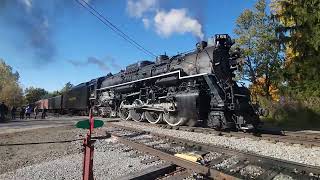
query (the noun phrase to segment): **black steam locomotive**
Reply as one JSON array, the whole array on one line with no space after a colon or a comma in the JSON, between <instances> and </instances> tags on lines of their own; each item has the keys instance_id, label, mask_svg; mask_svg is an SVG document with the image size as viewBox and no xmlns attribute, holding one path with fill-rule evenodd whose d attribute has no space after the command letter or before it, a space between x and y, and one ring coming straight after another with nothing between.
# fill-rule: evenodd
<instances>
[{"instance_id":1,"label":"black steam locomotive","mask_svg":"<svg viewBox=\"0 0 320 180\"><path fill-rule=\"evenodd\" d=\"M128 66L123 70L116 74L109 73L107 76L101 77L79 85L75 87L61 97L61 109L66 111L87 111L89 106L94 106L97 113L102 116L119 117L124 120L132 120L140 122L146 120L151 123L159 123L163 122L172 126L187 125L191 126L198 125L221 129L233 128L240 129L252 129L260 124L258 111L252 104L250 100L250 92L246 87L238 86L234 79L234 71L238 68L240 56L239 51L229 52L233 42L228 34L219 34L214 37L213 43L209 44L204 41L198 43L195 51L170 57L161 54L155 61L141 61Z\"/></svg>"}]
</instances>

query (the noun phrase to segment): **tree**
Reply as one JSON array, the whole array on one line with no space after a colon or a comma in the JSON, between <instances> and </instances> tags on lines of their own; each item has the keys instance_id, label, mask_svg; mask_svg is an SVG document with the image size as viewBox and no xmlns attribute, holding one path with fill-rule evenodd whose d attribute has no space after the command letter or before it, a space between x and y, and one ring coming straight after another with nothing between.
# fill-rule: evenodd
<instances>
[{"instance_id":1,"label":"tree","mask_svg":"<svg viewBox=\"0 0 320 180\"><path fill-rule=\"evenodd\" d=\"M320 8L320 0L310 0L306 1L296 0L273 0L271 5L275 18L279 21L281 26L278 28L278 32L281 39L283 43L288 43L284 45L290 46L293 50L298 53L297 56L298 58L312 56L318 56L320 52L320 13L319 15Z\"/></svg>"},{"instance_id":2,"label":"tree","mask_svg":"<svg viewBox=\"0 0 320 180\"><path fill-rule=\"evenodd\" d=\"M236 29L234 30L238 37L236 40L236 45L242 49L246 58L245 64L242 70L242 76L244 80L251 82L251 87L261 88L262 95L268 97L266 98L271 98L271 94L270 90L277 86L277 84L279 81L279 72L282 62L282 60L279 52L280 50L279 45L276 40L277 38L275 31L277 24L272 20L271 15L266 13L266 4L265 0L259 0L255 5L254 9L252 10L247 9L237 18L236 23ZM261 81L257 80L263 78L264 83L261 87Z\"/></svg>"},{"instance_id":3,"label":"tree","mask_svg":"<svg viewBox=\"0 0 320 180\"><path fill-rule=\"evenodd\" d=\"M71 90L71 89L74 85L69 82L65 84L65 85L60 91L58 90L52 92L48 92L47 94L42 97L43 98L49 98L57 96L62 94L70 90Z\"/></svg>"},{"instance_id":4,"label":"tree","mask_svg":"<svg viewBox=\"0 0 320 180\"><path fill-rule=\"evenodd\" d=\"M41 99L47 95L48 93L45 89L41 88L30 87L25 90L25 97L28 104L33 103Z\"/></svg>"},{"instance_id":5,"label":"tree","mask_svg":"<svg viewBox=\"0 0 320 180\"><path fill-rule=\"evenodd\" d=\"M277 30L280 41L285 48L286 64L284 74L283 74L286 82L285 86L288 93L292 96L299 97L303 99L307 99L311 96L318 97L320 96L320 72L320 27L320 0L309 0L305 1L297 0L272 0L272 9L275 19L279 22L280 26Z\"/></svg>"},{"instance_id":6,"label":"tree","mask_svg":"<svg viewBox=\"0 0 320 180\"><path fill-rule=\"evenodd\" d=\"M51 97L55 97L56 96L61 95L61 92L56 90L56 91L51 92L53 93L49 93Z\"/></svg>"},{"instance_id":7,"label":"tree","mask_svg":"<svg viewBox=\"0 0 320 180\"><path fill-rule=\"evenodd\" d=\"M60 92L63 93L68 92L66 91L72 90L70 89L74 86L71 82L67 82L69 83L66 83L64 87L62 88Z\"/></svg>"},{"instance_id":8,"label":"tree","mask_svg":"<svg viewBox=\"0 0 320 180\"><path fill-rule=\"evenodd\" d=\"M5 60L0 59L0 101L4 101L8 106L18 106L22 104L23 102L23 93L18 81L19 79L19 73L17 72L13 72L12 67L8 65L3 61Z\"/></svg>"}]
</instances>

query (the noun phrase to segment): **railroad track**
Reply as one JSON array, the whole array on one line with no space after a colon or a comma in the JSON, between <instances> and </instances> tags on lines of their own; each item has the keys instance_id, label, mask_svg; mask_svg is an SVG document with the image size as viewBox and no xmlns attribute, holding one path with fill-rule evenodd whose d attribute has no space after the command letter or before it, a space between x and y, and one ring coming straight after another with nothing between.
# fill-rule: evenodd
<instances>
[{"instance_id":1,"label":"railroad track","mask_svg":"<svg viewBox=\"0 0 320 180\"><path fill-rule=\"evenodd\" d=\"M171 129L185 131L202 133L207 134L212 134L222 136L231 137L244 138L248 138L259 141L260 140L264 140L276 143L280 142L288 144L298 144L302 145L306 147L320 147L320 133L295 132L284 131L274 130L270 130L262 129L258 131L260 132L244 132L224 131L226 132L217 131L211 128L195 127L181 126L173 127L169 125L163 124L152 124L145 122L139 122L130 121L130 123L135 123L146 126L153 127L158 127L167 129Z\"/></svg>"},{"instance_id":2,"label":"railroad track","mask_svg":"<svg viewBox=\"0 0 320 180\"><path fill-rule=\"evenodd\" d=\"M108 132L119 138L120 142L141 151L149 153L175 165L181 168L179 173L175 173L177 170L172 171L174 179L178 179L189 175L196 172L199 175L203 175L204 178L221 179L280 179L284 178L303 179L320 179L320 168L297 163L254 154L237 151L217 146L209 145L174 137L166 136L160 134L141 131L140 129L113 124L109 124ZM203 158L196 163L174 156L175 154L180 152L195 152ZM171 174L167 172L166 174Z\"/></svg>"}]
</instances>

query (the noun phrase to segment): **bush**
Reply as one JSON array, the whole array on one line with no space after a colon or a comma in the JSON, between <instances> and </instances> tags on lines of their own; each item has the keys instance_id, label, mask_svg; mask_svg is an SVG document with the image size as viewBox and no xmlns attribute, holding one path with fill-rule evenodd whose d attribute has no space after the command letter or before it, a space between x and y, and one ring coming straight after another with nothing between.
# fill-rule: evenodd
<instances>
[{"instance_id":1,"label":"bush","mask_svg":"<svg viewBox=\"0 0 320 180\"><path fill-rule=\"evenodd\" d=\"M285 97L281 97L281 100L278 102L271 102L265 99L266 98L259 97L259 101L262 107L268 109L269 113L268 117L264 118L264 121L269 122L273 125L283 127L289 128L310 129L320 129L320 97L311 97L307 100L296 100L292 98Z\"/></svg>"}]
</instances>

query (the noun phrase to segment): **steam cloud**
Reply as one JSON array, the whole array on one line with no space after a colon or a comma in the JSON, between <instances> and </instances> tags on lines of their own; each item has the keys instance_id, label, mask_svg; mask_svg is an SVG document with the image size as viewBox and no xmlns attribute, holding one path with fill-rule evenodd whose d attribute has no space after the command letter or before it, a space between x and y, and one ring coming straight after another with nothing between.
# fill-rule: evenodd
<instances>
[{"instance_id":1,"label":"steam cloud","mask_svg":"<svg viewBox=\"0 0 320 180\"><path fill-rule=\"evenodd\" d=\"M203 13L207 3L193 0L187 1L184 4L185 8L169 8L173 6L172 1L146 0L127 0L127 11L130 16L137 18L141 18L145 28L147 29L152 26L157 33L162 36L166 37L170 36L175 33L183 34L186 33L192 33L199 40L203 39L205 35L203 31L204 15ZM189 8L192 12L190 14Z\"/></svg>"},{"instance_id":2,"label":"steam cloud","mask_svg":"<svg viewBox=\"0 0 320 180\"><path fill-rule=\"evenodd\" d=\"M139 18L143 16L143 14L149 11L154 11L157 5L157 0L140 0L136 1L132 0L128 0L127 3L127 12L128 12L130 16Z\"/></svg>"},{"instance_id":3,"label":"steam cloud","mask_svg":"<svg viewBox=\"0 0 320 180\"><path fill-rule=\"evenodd\" d=\"M73 1L57 0L50 1L36 0L0 0L0 21L4 24L6 29L8 29L8 32L14 32L17 38L13 38L10 43L15 45L18 50L22 50L26 49L34 55L33 61L35 64L40 65L48 62L52 62L56 53L57 48L54 42L55 28L59 18L64 12L76 7ZM91 0L84 0L91 3Z\"/></svg>"},{"instance_id":4,"label":"steam cloud","mask_svg":"<svg viewBox=\"0 0 320 180\"><path fill-rule=\"evenodd\" d=\"M48 10L43 1L25 0L2 0L0 12L1 19L4 23L10 30L19 33L16 35L23 37L18 40L14 40L17 48L26 48L31 49L37 60L36 63L41 63L51 61L56 51L52 38L53 32L51 25L50 19L52 16L52 11L54 7Z\"/></svg>"},{"instance_id":5,"label":"steam cloud","mask_svg":"<svg viewBox=\"0 0 320 180\"><path fill-rule=\"evenodd\" d=\"M200 39L204 39L204 35L202 31L202 25L196 20L192 18L187 16L187 10L185 9L172 9L168 12L162 11L157 12L157 13L154 18L155 25L156 31L159 34L167 37L176 32L177 33L184 34L182 33L190 32L194 35Z\"/></svg>"},{"instance_id":6,"label":"steam cloud","mask_svg":"<svg viewBox=\"0 0 320 180\"><path fill-rule=\"evenodd\" d=\"M121 69L121 66L117 64L115 59L109 56L107 56L107 57L103 59L99 59L95 57L88 57L86 61L83 62L79 61L72 60L68 60L69 63L76 67L84 67L91 64L96 65L101 70L105 72L114 69L118 70ZM107 61L108 63L108 64L106 63ZM111 65L108 65L109 64Z\"/></svg>"}]
</instances>

